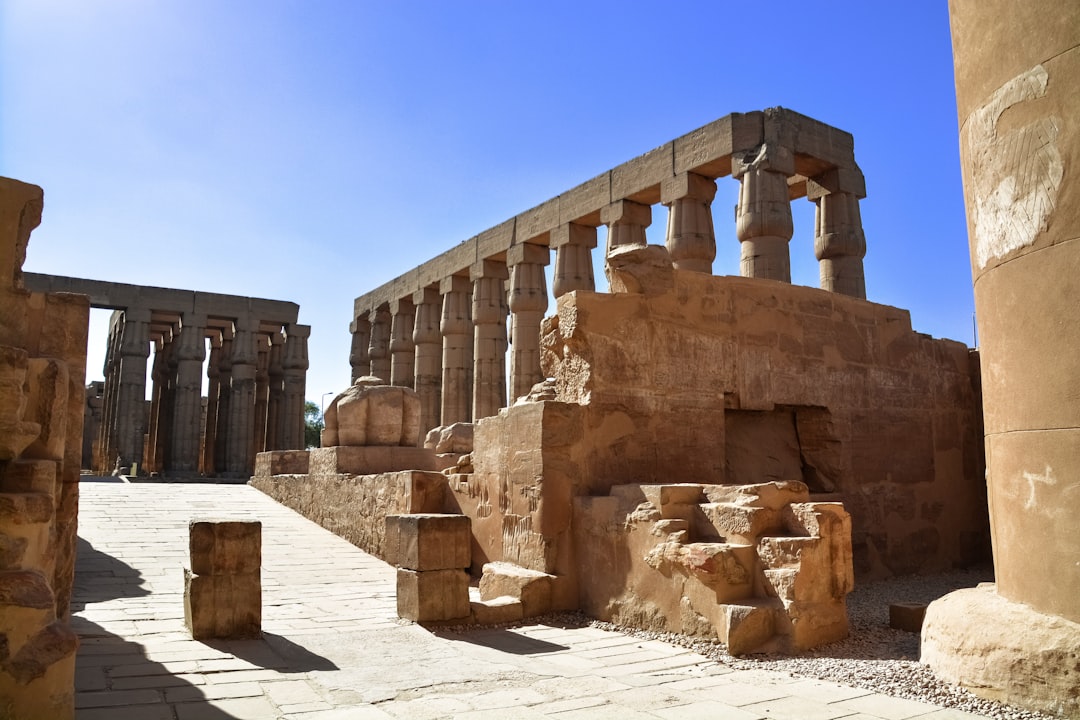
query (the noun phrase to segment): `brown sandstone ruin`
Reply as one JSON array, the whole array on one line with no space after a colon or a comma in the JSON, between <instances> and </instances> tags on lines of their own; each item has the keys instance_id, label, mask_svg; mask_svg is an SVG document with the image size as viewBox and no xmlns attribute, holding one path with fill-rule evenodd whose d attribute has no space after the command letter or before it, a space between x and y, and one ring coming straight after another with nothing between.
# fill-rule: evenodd
<instances>
[{"instance_id":1,"label":"brown sandstone ruin","mask_svg":"<svg viewBox=\"0 0 1080 720\"><path fill-rule=\"evenodd\" d=\"M89 296L93 307L112 308L100 409L90 444L90 463L83 466L101 473L144 474L156 472L175 478L201 475L247 479L252 473L257 452L302 448L309 326L297 323L298 307L295 303L206 292L153 287L40 274L25 273L25 285L33 291L77 293ZM153 400L146 408L147 369L153 351L149 376ZM203 366L207 359L208 397L202 397Z\"/></svg>"},{"instance_id":2,"label":"brown sandstone ruin","mask_svg":"<svg viewBox=\"0 0 1080 720\"><path fill-rule=\"evenodd\" d=\"M74 572L79 480L85 395L84 384L89 300L81 295L30 292L24 287L21 272L31 232L40 223L43 201L42 188L0 177L0 718L72 718L74 713L74 674L77 639L67 623Z\"/></svg>"},{"instance_id":3,"label":"brown sandstone ruin","mask_svg":"<svg viewBox=\"0 0 1080 720\"><path fill-rule=\"evenodd\" d=\"M1075 3L950 0L960 134L960 144L983 372L987 475L996 584L951 594L929 606L923 632L923 658L938 674L983 696L1070 717L1080 717L1080 539L1075 518L1080 505L1080 326L1077 321L1077 300L1080 295L1080 107L1080 7Z\"/></svg>"},{"instance_id":4,"label":"brown sandstone ruin","mask_svg":"<svg viewBox=\"0 0 1080 720\"><path fill-rule=\"evenodd\" d=\"M610 171L472 238L354 302L352 373L413 389L420 402L420 431L473 421L473 451L439 455L444 472L288 474L263 457L253 484L381 557L387 557L385 517L418 514L464 514L471 521L469 567L479 586L469 616L481 622L574 607L627 624L721 637L736 652L803 649L847 634L844 600L856 574L868 578L961 566L985 558L986 526L977 363L964 345L914 333L907 312L866 301L861 261L866 248L857 203L865 193L850 134L780 108L727 116ZM740 244L742 278L711 275L716 249L711 206L717 179L729 174L741 182L735 232ZM816 204L815 249L821 268L821 289L791 286L787 244L793 233L790 202L804 196ZM596 293L590 251L606 224L609 293ZM666 247L646 245L644 231L656 201L670 207ZM556 312L547 318L546 266L554 249ZM429 592L461 593L458 581L441 589L431 575ZM461 568L431 568L450 577Z\"/></svg>"}]
</instances>

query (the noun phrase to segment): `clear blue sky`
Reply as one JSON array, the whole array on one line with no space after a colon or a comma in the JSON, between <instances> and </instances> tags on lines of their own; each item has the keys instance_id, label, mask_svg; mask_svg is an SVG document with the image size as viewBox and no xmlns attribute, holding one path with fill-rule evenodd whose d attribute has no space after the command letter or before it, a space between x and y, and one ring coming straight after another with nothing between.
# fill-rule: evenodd
<instances>
[{"instance_id":1,"label":"clear blue sky","mask_svg":"<svg viewBox=\"0 0 1080 720\"><path fill-rule=\"evenodd\" d=\"M543 2L234 0L0 0L0 173L45 188L44 222L31 238L26 271L289 300L300 304L300 321L312 325L308 399L347 387L351 300L473 235L633 157L722 116L782 105L851 132L869 192L861 207L868 246L865 262L868 299L910 309L916 330L971 343L973 305L958 154L956 115L947 7L941 0L894 2L600 2L553 0ZM737 183L724 179L714 205L718 244L717 275L738 273L738 246L731 217ZM811 203L798 200L792 254L794 281L816 286ZM106 331L100 312L92 329L90 378L99 376ZM651 242L663 242L663 216L655 208Z\"/></svg>"}]
</instances>

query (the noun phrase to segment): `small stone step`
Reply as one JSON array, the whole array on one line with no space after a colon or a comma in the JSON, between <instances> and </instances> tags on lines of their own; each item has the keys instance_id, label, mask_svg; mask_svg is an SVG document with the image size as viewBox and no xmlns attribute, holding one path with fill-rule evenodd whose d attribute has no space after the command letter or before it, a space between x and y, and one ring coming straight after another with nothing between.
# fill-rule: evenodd
<instances>
[{"instance_id":1,"label":"small stone step","mask_svg":"<svg viewBox=\"0 0 1080 720\"><path fill-rule=\"evenodd\" d=\"M474 600L470 602L470 607L473 623L481 625L488 625L508 623L520 621L524 617L522 604L520 600L509 596L502 596L487 600Z\"/></svg>"},{"instance_id":2,"label":"small stone step","mask_svg":"<svg viewBox=\"0 0 1080 720\"><path fill-rule=\"evenodd\" d=\"M555 576L542 572L531 570L507 562L492 562L484 565L479 587L481 598L486 601L503 596L509 596L521 602L523 617L531 617L545 614L551 611L552 582Z\"/></svg>"}]
</instances>

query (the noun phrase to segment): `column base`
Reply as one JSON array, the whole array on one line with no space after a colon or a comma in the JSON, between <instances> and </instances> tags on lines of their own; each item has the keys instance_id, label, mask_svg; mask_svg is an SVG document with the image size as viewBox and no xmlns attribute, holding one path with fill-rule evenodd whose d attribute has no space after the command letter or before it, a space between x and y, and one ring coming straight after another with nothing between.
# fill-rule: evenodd
<instances>
[{"instance_id":1,"label":"column base","mask_svg":"<svg viewBox=\"0 0 1080 720\"><path fill-rule=\"evenodd\" d=\"M1080 717L1080 625L1058 617L1037 612L1028 606L1000 597L993 583L983 583L980 587L955 591L930 604L923 624L921 662L930 666L941 679L960 685L981 697L1064 717Z\"/></svg>"}]
</instances>

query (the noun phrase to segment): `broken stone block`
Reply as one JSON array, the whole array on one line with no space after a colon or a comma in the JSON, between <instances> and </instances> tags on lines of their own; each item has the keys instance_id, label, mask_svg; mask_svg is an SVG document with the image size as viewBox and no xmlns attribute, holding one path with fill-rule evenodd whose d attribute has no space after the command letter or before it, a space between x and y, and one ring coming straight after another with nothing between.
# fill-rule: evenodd
<instances>
[{"instance_id":1,"label":"broken stone block","mask_svg":"<svg viewBox=\"0 0 1080 720\"><path fill-rule=\"evenodd\" d=\"M390 515L386 517L386 552L388 561L402 568L418 571L430 571L468 568L471 563L471 522L468 516L449 514L408 514L404 515Z\"/></svg>"},{"instance_id":2,"label":"broken stone block","mask_svg":"<svg viewBox=\"0 0 1080 720\"><path fill-rule=\"evenodd\" d=\"M343 446L394 446L417 447L420 441L420 401L415 391L409 388L387 385L379 378L367 376L357 379L353 385L334 399L325 414L325 428L322 433L322 447Z\"/></svg>"},{"instance_id":3,"label":"broken stone block","mask_svg":"<svg viewBox=\"0 0 1080 720\"><path fill-rule=\"evenodd\" d=\"M552 608L552 575L528 569L506 562L485 563L480 584L480 595L483 600L490 601L505 596L518 599L521 604L523 617L532 617L550 612Z\"/></svg>"},{"instance_id":4,"label":"broken stone block","mask_svg":"<svg viewBox=\"0 0 1080 720\"><path fill-rule=\"evenodd\" d=\"M439 454L450 453L470 453L473 449L474 424L470 423L459 422L446 426L442 426L434 428L428 432L423 446Z\"/></svg>"},{"instance_id":5,"label":"broken stone block","mask_svg":"<svg viewBox=\"0 0 1080 720\"><path fill-rule=\"evenodd\" d=\"M280 450L257 453L256 457L254 477L271 477L275 475L296 474L307 474L309 470L309 452L305 450Z\"/></svg>"},{"instance_id":6,"label":"broken stone block","mask_svg":"<svg viewBox=\"0 0 1080 720\"><path fill-rule=\"evenodd\" d=\"M469 582L468 573L463 570L453 569L421 572L400 567L397 571L397 608L399 617L417 622L433 622L462 619L470 617Z\"/></svg>"}]
</instances>

